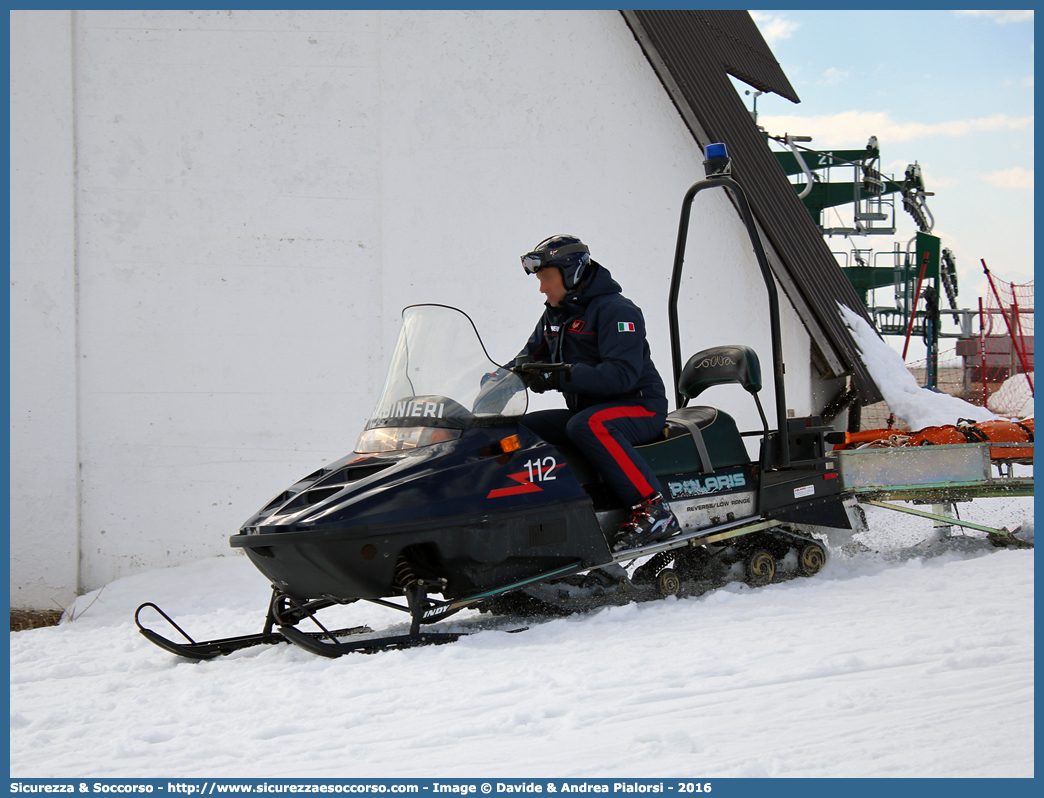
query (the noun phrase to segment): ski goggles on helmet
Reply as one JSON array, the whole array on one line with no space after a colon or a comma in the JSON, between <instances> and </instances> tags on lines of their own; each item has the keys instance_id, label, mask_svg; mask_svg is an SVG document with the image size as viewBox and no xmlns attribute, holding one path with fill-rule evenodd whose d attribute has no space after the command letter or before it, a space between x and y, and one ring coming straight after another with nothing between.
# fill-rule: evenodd
<instances>
[{"instance_id":1,"label":"ski goggles on helmet","mask_svg":"<svg viewBox=\"0 0 1044 798\"><path fill-rule=\"evenodd\" d=\"M559 261L568 255L579 253L589 253L588 247L580 242L546 250L537 250L521 256L521 261L526 274L535 274L542 269Z\"/></svg>"}]
</instances>

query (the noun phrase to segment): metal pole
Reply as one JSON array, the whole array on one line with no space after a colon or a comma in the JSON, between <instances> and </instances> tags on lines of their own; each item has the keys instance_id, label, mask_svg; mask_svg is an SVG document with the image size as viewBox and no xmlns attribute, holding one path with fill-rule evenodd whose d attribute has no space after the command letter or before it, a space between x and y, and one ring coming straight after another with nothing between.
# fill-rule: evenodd
<instances>
[{"instance_id":1,"label":"metal pole","mask_svg":"<svg viewBox=\"0 0 1044 798\"><path fill-rule=\"evenodd\" d=\"M1017 296L1015 292L1015 285L1011 283L1012 287L1012 310L1014 322L1014 326L1018 333L1019 345L1019 350L1022 357L1024 373L1030 386L1031 396L1034 396L1034 387L1031 373L1027 367L1027 361L1025 355L1025 339L1022 330L1021 319L1017 301Z\"/></svg>"},{"instance_id":2,"label":"metal pole","mask_svg":"<svg viewBox=\"0 0 1044 798\"><path fill-rule=\"evenodd\" d=\"M916 310L921 291L921 287L928 263L930 253L926 251L924 255L914 295L902 355L905 363L910 338L916 315Z\"/></svg>"},{"instance_id":3,"label":"metal pole","mask_svg":"<svg viewBox=\"0 0 1044 798\"><path fill-rule=\"evenodd\" d=\"M987 408L988 398L988 394L986 354L986 338L985 317L982 298L978 297L980 321L980 362L981 378L983 389L983 397L982 406Z\"/></svg>"},{"instance_id":4,"label":"metal pole","mask_svg":"<svg viewBox=\"0 0 1044 798\"><path fill-rule=\"evenodd\" d=\"M741 187L733 178L725 176L713 176L693 184L686 193L682 204L677 243L669 296L669 322L672 351L672 361L677 408L683 407L686 400L678 390L681 372L681 357L679 327L677 316L677 308L691 206L696 194L708 188L723 187L732 192L740 210L769 295L770 326L777 425L779 444L778 467L784 468L789 467L790 463L784 380L784 365L782 356L778 297L774 280L758 235L751 210Z\"/></svg>"}]
</instances>

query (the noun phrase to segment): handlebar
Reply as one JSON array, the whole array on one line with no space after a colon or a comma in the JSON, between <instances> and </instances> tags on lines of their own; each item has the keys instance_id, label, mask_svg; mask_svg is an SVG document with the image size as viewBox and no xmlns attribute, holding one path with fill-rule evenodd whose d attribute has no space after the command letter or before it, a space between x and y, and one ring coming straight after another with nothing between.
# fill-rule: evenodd
<instances>
[{"instance_id":1,"label":"handlebar","mask_svg":"<svg viewBox=\"0 0 1044 798\"><path fill-rule=\"evenodd\" d=\"M539 362L526 362L528 363L517 364L514 368L519 371L530 372L540 372L544 373L551 372L566 372L572 370L574 364Z\"/></svg>"}]
</instances>

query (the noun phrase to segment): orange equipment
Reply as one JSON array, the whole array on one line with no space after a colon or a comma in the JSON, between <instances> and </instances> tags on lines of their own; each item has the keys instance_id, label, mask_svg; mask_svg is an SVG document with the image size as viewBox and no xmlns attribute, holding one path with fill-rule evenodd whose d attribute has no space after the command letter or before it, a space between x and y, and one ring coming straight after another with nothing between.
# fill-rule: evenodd
<instances>
[{"instance_id":1,"label":"orange equipment","mask_svg":"<svg viewBox=\"0 0 1044 798\"><path fill-rule=\"evenodd\" d=\"M846 450L859 448L863 445L869 448L908 446L946 445L993 442L1002 443L1032 443L1034 439L1034 419L1030 418L1019 421L999 419L981 422L959 419L956 425L934 426L911 432L904 432L889 428L845 433L845 442L836 444L834 450ZM992 460L1033 460L1033 447L991 447L990 454Z\"/></svg>"}]
</instances>

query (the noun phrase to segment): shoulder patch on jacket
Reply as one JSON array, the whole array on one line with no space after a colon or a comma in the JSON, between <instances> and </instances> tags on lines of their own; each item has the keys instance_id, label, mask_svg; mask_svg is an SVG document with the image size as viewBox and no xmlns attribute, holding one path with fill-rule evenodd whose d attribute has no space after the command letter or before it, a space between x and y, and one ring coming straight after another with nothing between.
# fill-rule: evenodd
<instances>
[{"instance_id":1,"label":"shoulder patch on jacket","mask_svg":"<svg viewBox=\"0 0 1044 798\"><path fill-rule=\"evenodd\" d=\"M635 332L635 327L634 323L630 322L618 322L618 332Z\"/></svg>"}]
</instances>

